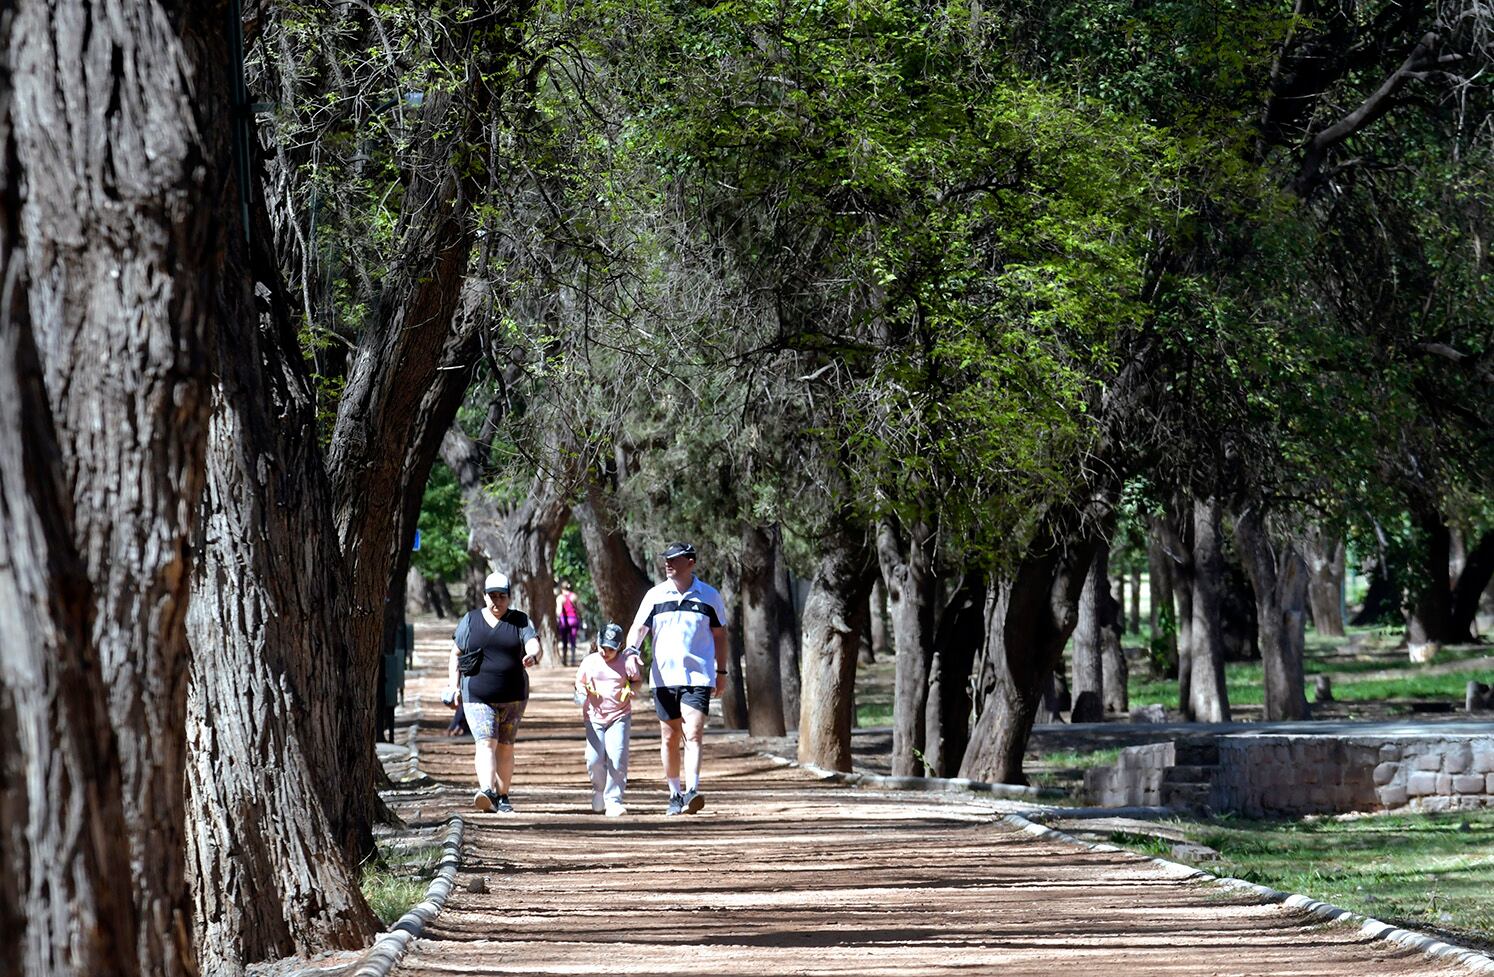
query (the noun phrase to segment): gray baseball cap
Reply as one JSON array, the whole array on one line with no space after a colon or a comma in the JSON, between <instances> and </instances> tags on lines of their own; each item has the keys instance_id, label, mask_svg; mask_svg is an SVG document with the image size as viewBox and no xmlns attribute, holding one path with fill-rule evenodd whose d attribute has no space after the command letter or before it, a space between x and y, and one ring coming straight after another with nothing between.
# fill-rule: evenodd
<instances>
[{"instance_id":1,"label":"gray baseball cap","mask_svg":"<svg viewBox=\"0 0 1494 977\"><path fill-rule=\"evenodd\" d=\"M603 648L614 649L621 648L623 641L623 627L616 623L608 623L603 630L598 645Z\"/></svg>"}]
</instances>

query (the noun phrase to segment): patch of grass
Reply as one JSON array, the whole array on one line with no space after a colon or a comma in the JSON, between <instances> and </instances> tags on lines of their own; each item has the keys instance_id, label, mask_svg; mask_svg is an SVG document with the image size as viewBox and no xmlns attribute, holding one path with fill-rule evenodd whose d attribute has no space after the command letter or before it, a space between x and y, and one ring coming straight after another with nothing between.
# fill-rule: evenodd
<instances>
[{"instance_id":1,"label":"patch of grass","mask_svg":"<svg viewBox=\"0 0 1494 977\"><path fill-rule=\"evenodd\" d=\"M1118 759L1123 747L1114 747L1087 751L1067 750L1053 751L1041 754L1031 754L1029 759L1048 767L1086 769L1099 766L1109 766Z\"/></svg>"},{"instance_id":2,"label":"patch of grass","mask_svg":"<svg viewBox=\"0 0 1494 977\"><path fill-rule=\"evenodd\" d=\"M893 718L893 704L889 702L882 702L866 703L858 702L856 708L855 727L868 727L891 726Z\"/></svg>"},{"instance_id":3,"label":"patch of grass","mask_svg":"<svg viewBox=\"0 0 1494 977\"><path fill-rule=\"evenodd\" d=\"M1189 839L1220 851L1220 860L1205 866L1212 873L1237 877L1283 891L1296 892L1400 926L1444 934L1457 943L1494 948L1494 810L1441 814L1399 814L1341 818L1321 817L1279 821L1254 820L1227 816L1204 820L1174 819L1167 823L1182 830ZM1150 836L1115 833L1111 842L1148 855L1165 854L1171 844Z\"/></svg>"},{"instance_id":4,"label":"patch of grass","mask_svg":"<svg viewBox=\"0 0 1494 977\"><path fill-rule=\"evenodd\" d=\"M375 913L385 926L391 925L413 906L423 899L441 856L442 848L438 845L425 845L412 848L380 843L378 859L365 866L360 879L360 888Z\"/></svg>"},{"instance_id":5,"label":"patch of grass","mask_svg":"<svg viewBox=\"0 0 1494 977\"><path fill-rule=\"evenodd\" d=\"M1465 672L1440 675L1408 675L1403 678L1389 679L1372 679L1334 684L1335 699L1350 701L1377 701L1395 699L1449 699L1461 702L1465 699L1467 683L1472 679L1487 681L1490 677L1488 673Z\"/></svg>"}]
</instances>

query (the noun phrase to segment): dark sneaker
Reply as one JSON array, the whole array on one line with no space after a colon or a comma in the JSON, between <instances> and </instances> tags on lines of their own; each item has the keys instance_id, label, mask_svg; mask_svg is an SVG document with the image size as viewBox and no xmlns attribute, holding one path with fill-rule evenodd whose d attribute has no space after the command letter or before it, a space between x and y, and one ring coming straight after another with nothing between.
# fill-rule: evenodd
<instances>
[{"instance_id":1,"label":"dark sneaker","mask_svg":"<svg viewBox=\"0 0 1494 977\"><path fill-rule=\"evenodd\" d=\"M514 813L514 809L507 796L502 796L497 798L495 807L498 814L510 814Z\"/></svg>"},{"instance_id":2,"label":"dark sneaker","mask_svg":"<svg viewBox=\"0 0 1494 977\"><path fill-rule=\"evenodd\" d=\"M684 809L684 799L682 795L678 794L671 794L670 799L665 814L667 816L679 815L683 813Z\"/></svg>"},{"instance_id":3,"label":"dark sneaker","mask_svg":"<svg viewBox=\"0 0 1494 977\"><path fill-rule=\"evenodd\" d=\"M682 794L682 800L685 813L692 814L698 813L705 805L705 797L696 789L692 789Z\"/></svg>"},{"instance_id":4,"label":"dark sneaker","mask_svg":"<svg viewBox=\"0 0 1494 977\"><path fill-rule=\"evenodd\" d=\"M497 794L490 789L477 791L474 796L474 805L477 810L483 812L490 812L494 811L497 805Z\"/></svg>"}]
</instances>

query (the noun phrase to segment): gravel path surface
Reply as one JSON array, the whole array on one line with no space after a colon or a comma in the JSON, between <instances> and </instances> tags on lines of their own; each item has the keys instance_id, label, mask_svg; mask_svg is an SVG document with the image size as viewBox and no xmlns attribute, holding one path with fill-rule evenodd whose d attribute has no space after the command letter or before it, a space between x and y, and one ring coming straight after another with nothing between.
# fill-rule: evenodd
<instances>
[{"instance_id":1,"label":"gravel path surface","mask_svg":"<svg viewBox=\"0 0 1494 977\"><path fill-rule=\"evenodd\" d=\"M511 817L472 811L471 742L439 736L448 714L439 703L438 644L421 640L420 669L410 676L409 697L422 703L421 767L441 785L394 802L408 821L427 825L462 810L468 826L456 892L395 972L402 977L466 974L803 975L1043 975L1065 968L1075 975L1347 975L1463 974L1467 971L1359 934L1350 927L1314 924L1295 911L1256 903L1181 878L1130 853L1097 853L1029 836L995 823L993 803L923 794L844 787L762 758L738 735L711 733L703 782L708 804L699 815L666 818L653 712L646 696L635 719L629 815L615 820L591 814L578 712L569 700L569 670L540 670L520 737Z\"/></svg>"}]
</instances>

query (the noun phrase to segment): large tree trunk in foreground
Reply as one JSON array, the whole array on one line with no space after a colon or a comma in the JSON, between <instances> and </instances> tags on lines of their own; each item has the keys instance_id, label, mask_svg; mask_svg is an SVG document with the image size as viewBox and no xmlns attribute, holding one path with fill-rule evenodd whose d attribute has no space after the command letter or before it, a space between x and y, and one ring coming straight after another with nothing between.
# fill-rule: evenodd
<instances>
[{"instance_id":1,"label":"large tree trunk in foreground","mask_svg":"<svg viewBox=\"0 0 1494 977\"><path fill-rule=\"evenodd\" d=\"M930 669L928 702L926 710L925 757L930 775L944 777L958 770L969 740L972 705L970 679L974 663L984 638L985 583L980 574L967 574L939 617Z\"/></svg>"},{"instance_id":2,"label":"large tree trunk in foreground","mask_svg":"<svg viewBox=\"0 0 1494 977\"><path fill-rule=\"evenodd\" d=\"M878 526L877 552L894 634L895 666L893 732L891 771L894 776L921 775L924 771L923 755L925 744L926 708L933 646L937 579L933 565L935 535L932 527L920 522L903 528L889 520Z\"/></svg>"},{"instance_id":3,"label":"large tree trunk in foreground","mask_svg":"<svg viewBox=\"0 0 1494 977\"><path fill-rule=\"evenodd\" d=\"M584 498L573 510L573 515L580 528L588 560L588 567L604 620L629 627L650 585L649 579L633 560L621 533L616 530L616 524L610 501L599 486L588 479Z\"/></svg>"},{"instance_id":4,"label":"large tree trunk in foreground","mask_svg":"<svg viewBox=\"0 0 1494 977\"><path fill-rule=\"evenodd\" d=\"M1420 646L1438 645L1455 641L1452 631L1452 590L1450 572L1452 544L1450 529L1440 513L1429 509L1424 509L1413 514L1424 536L1420 589L1410 603L1407 625L1407 641L1413 651Z\"/></svg>"},{"instance_id":5,"label":"large tree trunk in foreground","mask_svg":"<svg viewBox=\"0 0 1494 977\"><path fill-rule=\"evenodd\" d=\"M1307 533L1302 552L1309 569L1309 598L1312 620L1316 631L1321 635L1344 636L1343 596L1346 550L1342 537L1328 533L1320 527L1314 527Z\"/></svg>"},{"instance_id":6,"label":"large tree trunk in foreground","mask_svg":"<svg viewBox=\"0 0 1494 977\"><path fill-rule=\"evenodd\" d=\"M786 730L784 718L779 653L779 616L776 598L775 577L776 566L774 532L750 523L743 526L740 601L740 626L743 637L749 730L753 736L783 736Z\"/></svg>"},{"instance_id":7,"label":"large tree trunk in foreground","mask_svg":"<svg viewBox=\"0 0 1494 977\"><path fill-rule=\"evenodd\" d=\"M1228 722L1230 714L1224 671L1225 655L1222 616L1225 580L1220 525L1220 511L1218 499L1195 497L1193 504L1193 553L1192 624L1190 638L1190 657L1192 662L1189 697L1193 719L1204 722Z\"/></svg>"},{"instance_id":8,"label":"large tree trunk in foreground","mask_svg":"<svg viewBox=\"0 0 1494 977\"><path fill-rule=\"evenodd\" d=\"M26 308L23 259L17 250L18 188L8 121L10 100L4 48L0 48L0 633L5 636L0 648L0 929L8 935L0 973L77 977L141 977L136 940L128 850L117 754L97 652L92 639L92 588L72 538L73 500L63 478L62 463ZM0 12L0 41L8 37L8 13Z\"/></svg>"},{"instance_id":9,"label":"large tree trunk in foreground","mask_svg":"<svg viewBox=\"0 0 1494 977\"><path fill-rule=\"evenodd\" d=\"M986 600L986 638L976 682L982 696L979 713L959 773L964 777L1002 783L1026 783L1021 763L1046 681L1057 665L1077 618L1077 604L1097 543L1081 536L1080 510L1067 506L1049 512L1038 528L1035 541L1010 577L994 581Z\"/></svg>"},{"instance_id":10,"label":"large tree trunk in foreground","mask_svg":"<svg viewBox=\"0 0 1494 977\"><path fill-rule=\"evenodd\" d=\"M109 886L133 886L138 970L153 977L174 977L194 972L184 860L184 707L189 659L184 624L196 503L201 493L211 365L206 340L232 185L228 178L230 103L224 5L139 1L107 8L79 0L27 0L15 4L8 45L14 89L15 151L7 178L25 186L21 226L28 268L30 316L72 504L71 529L91 587L92 645L97 651L119 760L125 832L107 840L127 846L133 872L108 879Z\"/></svg>"},{"instance_id":11,"label":"large tree trunk in foreground","mask_svg":"<svg viewBox=\"0 0 1494 977\"><path fill-rule=\"evenodd\" d=\"M1464 564L1453 590L1451 616L1451 630L1459 643L1475 641L1473 631L1481 597L1494 577L1494 529L1482 533L1474 547L1467 551Z\"/></svg>"},{"instance_id":12,"label":"large tree trunk in foreground","mask_svg":"<svg viewBox=\"0 0 1494 977\"><path fill-rule=\"evenodd\" d=\"M1308 595L1309 567L1292 542L1271 540L1257 510L1252 507L1239 514L1235 521L1235 541L1253 583L1264 674L1264 720L1271 721L1308 719L1309 709L1305 694L1303 665L1306 605Z\"/></svg>"},{"instance_id":13,"label":"large tree trunk in foreground","mask_svg":"<svg viewBox=\"0 0 1494 977\"><path fill-rule=\"evenodd\" d=\"M867 546L846 526L826 538L803 614L802 689L797 756L800 762L840 771L851 771L851 732L854 716L854 684L860 635L867 613L873 566Z\"/></svg>"},{"instance_id":14,"label":"large tree trunk in foreground","mask_svg":"<svg viewBox=\"0 0 1494 977\"><path fill-rule=\"evenodd\" d=\"M209 438L209 478L204 500L202 557L196 570L188 626L194 651L187 721L190 756L186 786L194 815L187 827L198 943L203 974L236 977L251 963L366 945L378 926L359 889L356 859L363 846L360 826L343 819L345 794L368 786L348 781L338 758L345 739L363 732L345 728L339 703L353 658L347 638L341 555L333 529L330 489L318 438L315 398L274 280L262 286L274 299L261 327L240 243L232 244L228 268L242 278L226 285L219 315L221 382ZM274 268L268 255L261 254L260 269Z\"/></svg>"},{"instance_id":15,"label":"large tree trunk in foreground","mask_svg":"<svg viewBox=\"0 0 1494 977\"><path fill-rule=\"evenodd\" d=\"M1104 653L1105 633L1108 627L1110 598L1108 572L1108 546L1102 543L1096 546L1094 558L1086 574L1084 586L1080 596L1072 643L1072 708L1069 721L1077 723L1101 722L1105 717Z\"/></svg>"},{"instance_id":16,"label":"large tree trunk in foreground","mask_svg":"<svg viewBox=\"0 0 1494 977\"><path fill-rule=\"evenodd\" d=\"M777 656L780 666L780 678L785 726L789 730L797 730L801 706L801 624L796 607L793 580L783 551L782 528L774 528L774 604L778 621L778 645Z\"/></svg>"},{"instance_id":17,"label":"large tree trunk in foreground","mask_svg":"<svg viewBox=\"0 0 1494 977\"><path fill-rule=\"evenodd\" d=\"M746 729L748 725L748 705L745 686L744 661L739 574L735 566L723 570L719 590L727 612L727 626L728 648L726 684L719 700L723 726L729 729Z\"/></svg>"}]
</instances>

